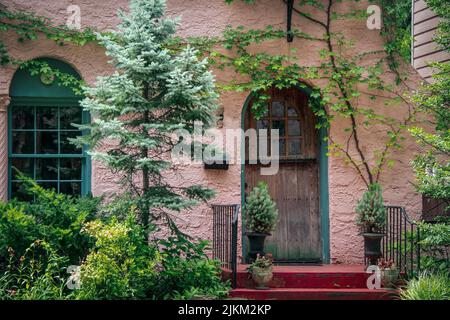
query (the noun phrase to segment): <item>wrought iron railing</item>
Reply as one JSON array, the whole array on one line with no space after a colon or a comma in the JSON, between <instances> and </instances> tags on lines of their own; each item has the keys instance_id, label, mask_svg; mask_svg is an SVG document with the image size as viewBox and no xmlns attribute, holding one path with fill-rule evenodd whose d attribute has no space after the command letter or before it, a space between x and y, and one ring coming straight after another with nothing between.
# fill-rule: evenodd
<instances>
[{"instance_id":1,"label":"wrought iron railing","mask_svg":"<svg viewBox=\"0 0 450 320\"><path fill-rule=\"evenodd\" d=\"M237 270L237 257L238 215L240 206L235 204L236 205L212 205L213 213L213 257L222 262L222 268L226 269L226 271L231 272L231 283L233 288L236 288Z\"/></svg>"},{"instance_id":2,"label":"wrought iron railing","mask_svg":"<svg viewBox=\"0 0 450 320\"><path fill-rule=\"evenodd\" d=\"M384 259L394 261L399 271L406 275L412 275L420 270L420 258L421 254L420 250L420 227L413 221L410 218L403 207L395 206L386 206L386 223L384 232L385 236L382 242L382 251Z\"/></svg>"}]
</instances>

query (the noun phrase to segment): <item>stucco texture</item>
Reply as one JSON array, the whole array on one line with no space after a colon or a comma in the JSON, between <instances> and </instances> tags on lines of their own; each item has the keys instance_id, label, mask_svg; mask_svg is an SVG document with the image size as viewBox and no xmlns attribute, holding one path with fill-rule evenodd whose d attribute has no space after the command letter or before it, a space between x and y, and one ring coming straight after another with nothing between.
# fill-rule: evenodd
<instances>
[{"instance_id":1,"label":"stucco texture","mask_svg":"<svg viewBox=\"0 0 450 320\"><path fill-rule=\"evenodd\" d=\"M224 0L168 0L168 15L181 17L178 33L182 36L219 36L227 25L243 25L248 28L262 28L268 24L282 28L286 26L286 8L283 1L259 0L251 6L239 1L227 6ZM354 223L355 218L354 207L366 187L354 170L338 158L329 157L329 178L330 254L332 263L363 263L363 242ZM18 42L16 35L1 33L0 39L4 41L13 57L24 60L44 56L58 58L72 65L88 84L93 84L97 76L108 74L112 71L102 48L93 43L81 47L69 44L60 46L42 37L37 41ZM63 23L67 18L66 7L71 4L80 6L82 27L92 26L100 30L112 29L119 21L115 15L118 8L126 9L128 3L124 0L106 0L102 1L84 0L73 1L65 0L8 0L8 7L31 11L50 18L57 23ZM403 143L404 147L394 153L395 166L382 173L381 182L384 187L384 195L388 204L405 206L408 212L414 215L420 214L422 198L415 192L411 182L413 175L409 164L416 148L415 142L409 138ZM199 183L216 190L218 195L211 203L230 204L241 203L241 166L233 163L227 171L206 170L200 165L180 167L177 173L168 174L168 179L179 185ZM7 112L9 86L15 70L11 65L0 69L0 169L0 198L7 199ZM365 20L342 21L334 24L333 31L340 31L347 37L356 41L354 52L382 50L383 42L378 30L368 30ZM310 66L321 64L318 52L323 47L316 42L297 38L290 44L285 39L264 43L257 49L276 53L293 54L291 48L297 48L296 55L300 65ZM208 239L212 239L212 211L206 204L177 216L175 220L184 231L193 236ZM248 93L227 92L221 95L220 104L224 111L223 128L241 128L241 112ZM92 190L95 195L115 193L118 189L117 178L103 164L94 162L92 168ZM360 132L361 147L366 151L377 150L383 147L382 135L372 128ZM362 96L361 102L398 117L404 117L406 106L391 108L384 106L382 100L373 102ZM294 15L293 27L318 36L322 36L323 30L305 19ZM337 119L331 126L331 135L335 141L342 141L348 135L343 130L348 124L348 119ZM339 10L348 11L357 8L367 8L367 3L351 4L345 2L338 5ZM420 81L419 76L407 65L410 85L414 88ZM215 70L218 81L230 79L234 73ZM319 87L324 84L318 81L311 84ZM367 160L373 161L371 151ZM386 74L392 80L394 76Z\"/></svg>"}]
</instances>

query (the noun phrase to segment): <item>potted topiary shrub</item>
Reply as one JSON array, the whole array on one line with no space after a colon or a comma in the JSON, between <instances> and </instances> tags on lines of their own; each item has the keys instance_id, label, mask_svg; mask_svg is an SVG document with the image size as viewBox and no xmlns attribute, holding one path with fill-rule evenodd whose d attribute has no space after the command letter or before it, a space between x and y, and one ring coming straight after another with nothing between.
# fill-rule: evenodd
<instances>
[{"instance_id":1,"label":"potted topiary shrub","mask_svg":"<svg viewBox=\"0 0 450 320\"><path fill-rule=\"evenodd\" d=\"M357 218L356 223L360 229L364 238L365 257L368 259L371 265L375 265L378 259L382 256L381 247L381 239L386 235L383 233L385 224L386 216L381 186L377 183L372 183L369 188L363 195L356 208Z\"/></svg>"},{"instance_id":2,"label":"potted topiary shrub","mask_svg":"<svg viewBox=\"0 0 450 320\"><path fill-rule=\"evenodd\" d=\"M259 182L257 186L253 188L249 195L245 206L246 214L246 226L247 230L246 235L249 240L249 252L250 260L254 261L258 254L262 256L264 255L264 245L266 237L271 235L270 232L273 231L276 225L278 215L278 211L276 207L276 203L272 200L269 193L267 184L264 182Z\"/></svg>"},{"instance_id":3,"label":"potted topiary shrub","mask_svg":"<svg viewBox=\"0 0 450 320\"><path fill-rule=\"evenodd\" d=\"M253 280L256 284L256 289L268 289L267 284L272 280L273 276L273 259L271 254L267 254L266 256L262 256L258 254L255 261L249 266L247 270L251 275Z\"/></svg>"}]
</instances>

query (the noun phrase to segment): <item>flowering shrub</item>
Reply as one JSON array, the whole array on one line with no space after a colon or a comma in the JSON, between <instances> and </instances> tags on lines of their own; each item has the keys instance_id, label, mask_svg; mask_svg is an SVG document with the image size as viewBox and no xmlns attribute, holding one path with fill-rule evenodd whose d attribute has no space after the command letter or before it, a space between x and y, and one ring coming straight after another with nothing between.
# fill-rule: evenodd
<instances>
[{"instance_id":1,"label":"flowering shrub","mask_svg":"<svg viewBox=\"0 0 450 320\"><path fill-rule=\"evenodd\" d=\"M87 223L83 232L94 238L95 243L91 251L81 266L81 283L80 290L76 292L76 297L82 299L142 299L151 294L156 274L156 265L159 260L159 254L154 246L149 246L144 240L144 230L137 222L134 215L130 215L124 222L119 222L116 218L112 218L110 222L105 223L98 220Z\"/></svg>"}]
</instances>

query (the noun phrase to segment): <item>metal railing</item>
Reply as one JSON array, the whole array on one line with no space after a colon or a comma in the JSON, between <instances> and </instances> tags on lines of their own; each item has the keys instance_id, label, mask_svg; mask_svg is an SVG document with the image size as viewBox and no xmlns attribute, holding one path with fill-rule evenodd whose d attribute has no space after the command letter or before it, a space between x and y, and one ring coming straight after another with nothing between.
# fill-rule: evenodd
<instances>
[{"instance_id":1,"label":"metal railing","mask_svg":"<svg viewBox=\"0 0 450 320\"><path fill-rule=\"evenodd\" d=\"M237 273L237 251L238 221L239 205L236 204L232 205L212 205L213 215L213 257L221 262L223 268L231 272L231 284L234 289L236 287Z\"/></svg>"},{"instance_id":2,"label":"metal railing","mask_svg":"<svg viewBox=\"0 0 450 320\"><path fill-rule=\"evenodd\" d=\"M418 225L413 221L409 217L406 213L405 208L397 206L386 206L386 223L384 231L385 235L382 241L382 251L384 259L394 261L399 271L407 275L411 275L420 270L420 258L421 254L420 250L420 230Z\"/></svg>"}]
</instances>

